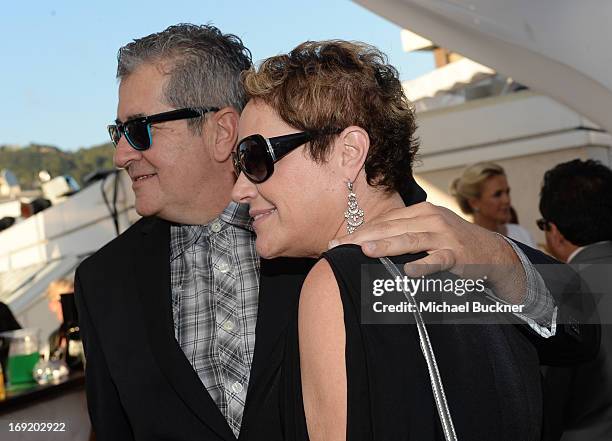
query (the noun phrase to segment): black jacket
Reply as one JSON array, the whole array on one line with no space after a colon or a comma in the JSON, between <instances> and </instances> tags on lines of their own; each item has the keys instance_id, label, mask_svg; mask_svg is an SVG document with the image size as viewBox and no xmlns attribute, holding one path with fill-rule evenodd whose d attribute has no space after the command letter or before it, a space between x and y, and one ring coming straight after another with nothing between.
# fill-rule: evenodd
<instances>
[{"instance_id":1,"label":"black jacket","mask_svg":"<svg viewBox=\"0 0 612 441\"><path fill-rule=\"evenodd\" d=\"M140 220L125 232L82 263L77 270L75 286L81 333L86 351L86 379L89 413L98 440L148 440L161 439L205 441L210 440L235 440L233 433L175 340L172 318L169 263L170 223L153 218ZM303 279L314 261L306 259L277 259L273 261L262 261L260 292L261 298L258 315L256 344L243 423L244 428L264 404L261 397L267 393L267 382L280 362L279 348L275 346L289 318L285 311L293 311ZM246 439L247 431L243 429L240 439ZM270 421L271 427L279 421Z\"/></svg>"}]
</instances>

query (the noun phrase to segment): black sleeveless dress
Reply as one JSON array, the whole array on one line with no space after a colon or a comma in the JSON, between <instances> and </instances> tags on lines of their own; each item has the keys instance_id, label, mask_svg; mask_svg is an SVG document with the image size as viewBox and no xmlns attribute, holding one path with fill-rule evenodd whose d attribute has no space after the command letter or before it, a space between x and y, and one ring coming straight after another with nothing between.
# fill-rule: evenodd
<instances>
[{"instance_id":1,"label":"black sleeveless dress","mask_svg":"<svg viewBox=\"0 0 612 441\"><path fill-rule=\"evenodd\" d=\"M425 361L419 345L418 333L415 324L362 324L361 297L362 288L361 271L362 265L378 264L378 260L366 257L358 246L345 245L326 252L323 256L329 263L337 280L343 306L346 332L346 359L348 400L347 441L382 440L386 441L413 440L417 441L444 440ZM437 360L458 439L473 441L518 441L539 440L542 416L541 391L537 352L514 325L467 325L435 324L427 327ZM266 401L259 410L246 439L274 439L293 441L308 440L302 397L300 374L297 317L297 302L293 302L294 310L284 337L284 344L278 368L272 376L266 394ZM417 259L424 255L406 255L391 259L398 264ZM272 430L269 423L273 421L281 426ZM257 420L268 427L257 429Z\"/></svg>"}]
</instances>

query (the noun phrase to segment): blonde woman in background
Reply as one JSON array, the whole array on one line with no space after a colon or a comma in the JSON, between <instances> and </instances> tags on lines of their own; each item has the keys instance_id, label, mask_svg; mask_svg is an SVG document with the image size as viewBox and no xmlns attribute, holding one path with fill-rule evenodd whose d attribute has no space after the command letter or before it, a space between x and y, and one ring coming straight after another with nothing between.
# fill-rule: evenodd
<instances>
[{"instance_id":1,"label":"blonde woman in background","mask_svg":"<svg viewBox=\"0 0 612 441\"><path fill-rule=\"evenodd\" d=\"M536 247L535 242L530 233L518 224L511 223L511 209L510 188L503 168L498 164L491 162L481 162L466 168L461 176L453 181L450 191L457 201L462 211L473 216L474 223L484 228L504 235L534 248Z\"/></svg>"}]
</instances>

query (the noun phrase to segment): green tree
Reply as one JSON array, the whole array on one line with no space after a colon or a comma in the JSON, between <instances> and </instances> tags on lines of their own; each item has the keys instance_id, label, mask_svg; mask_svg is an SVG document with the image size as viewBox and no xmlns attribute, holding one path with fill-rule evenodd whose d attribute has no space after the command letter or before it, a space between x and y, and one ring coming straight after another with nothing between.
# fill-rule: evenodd
<instances>
[{"instance_id":1,"label":"green tree","mask_svg":"<svg viewBox=\"0 0 612 441\"><path fill-rule=\"evenodd\" d=\"M52 177L63 175L72 175L82 186L84 177L93 171L114 168L112 159L114 150L111 143L107 143L87 148L82 148L76 151L64 151L54 146L33 144L23 147L0 146L0 169L10 169L17 177L22 189L35 189L38 185L38 173L42 170L48 171Z\"/></svg>"}]
</instances>

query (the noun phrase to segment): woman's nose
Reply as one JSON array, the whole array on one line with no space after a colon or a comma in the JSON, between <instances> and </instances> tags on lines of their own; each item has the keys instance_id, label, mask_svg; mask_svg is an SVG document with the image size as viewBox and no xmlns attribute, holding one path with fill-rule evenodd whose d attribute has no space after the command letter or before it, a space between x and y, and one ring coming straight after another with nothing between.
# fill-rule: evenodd
<instances>
[{"instance_id":1,"label":"woman's nose","mask_svg":"<svg viewBox=\"0 0 612 441\"><path fill-rule=\"evenodd\" d=\"M235 202L240 203L251 203L251 201L257 197L258 191L256 185L254 184L245 177L244 173L240 173L236 182L232 190L232 198Z\"/></svg>"}]
</instances>

